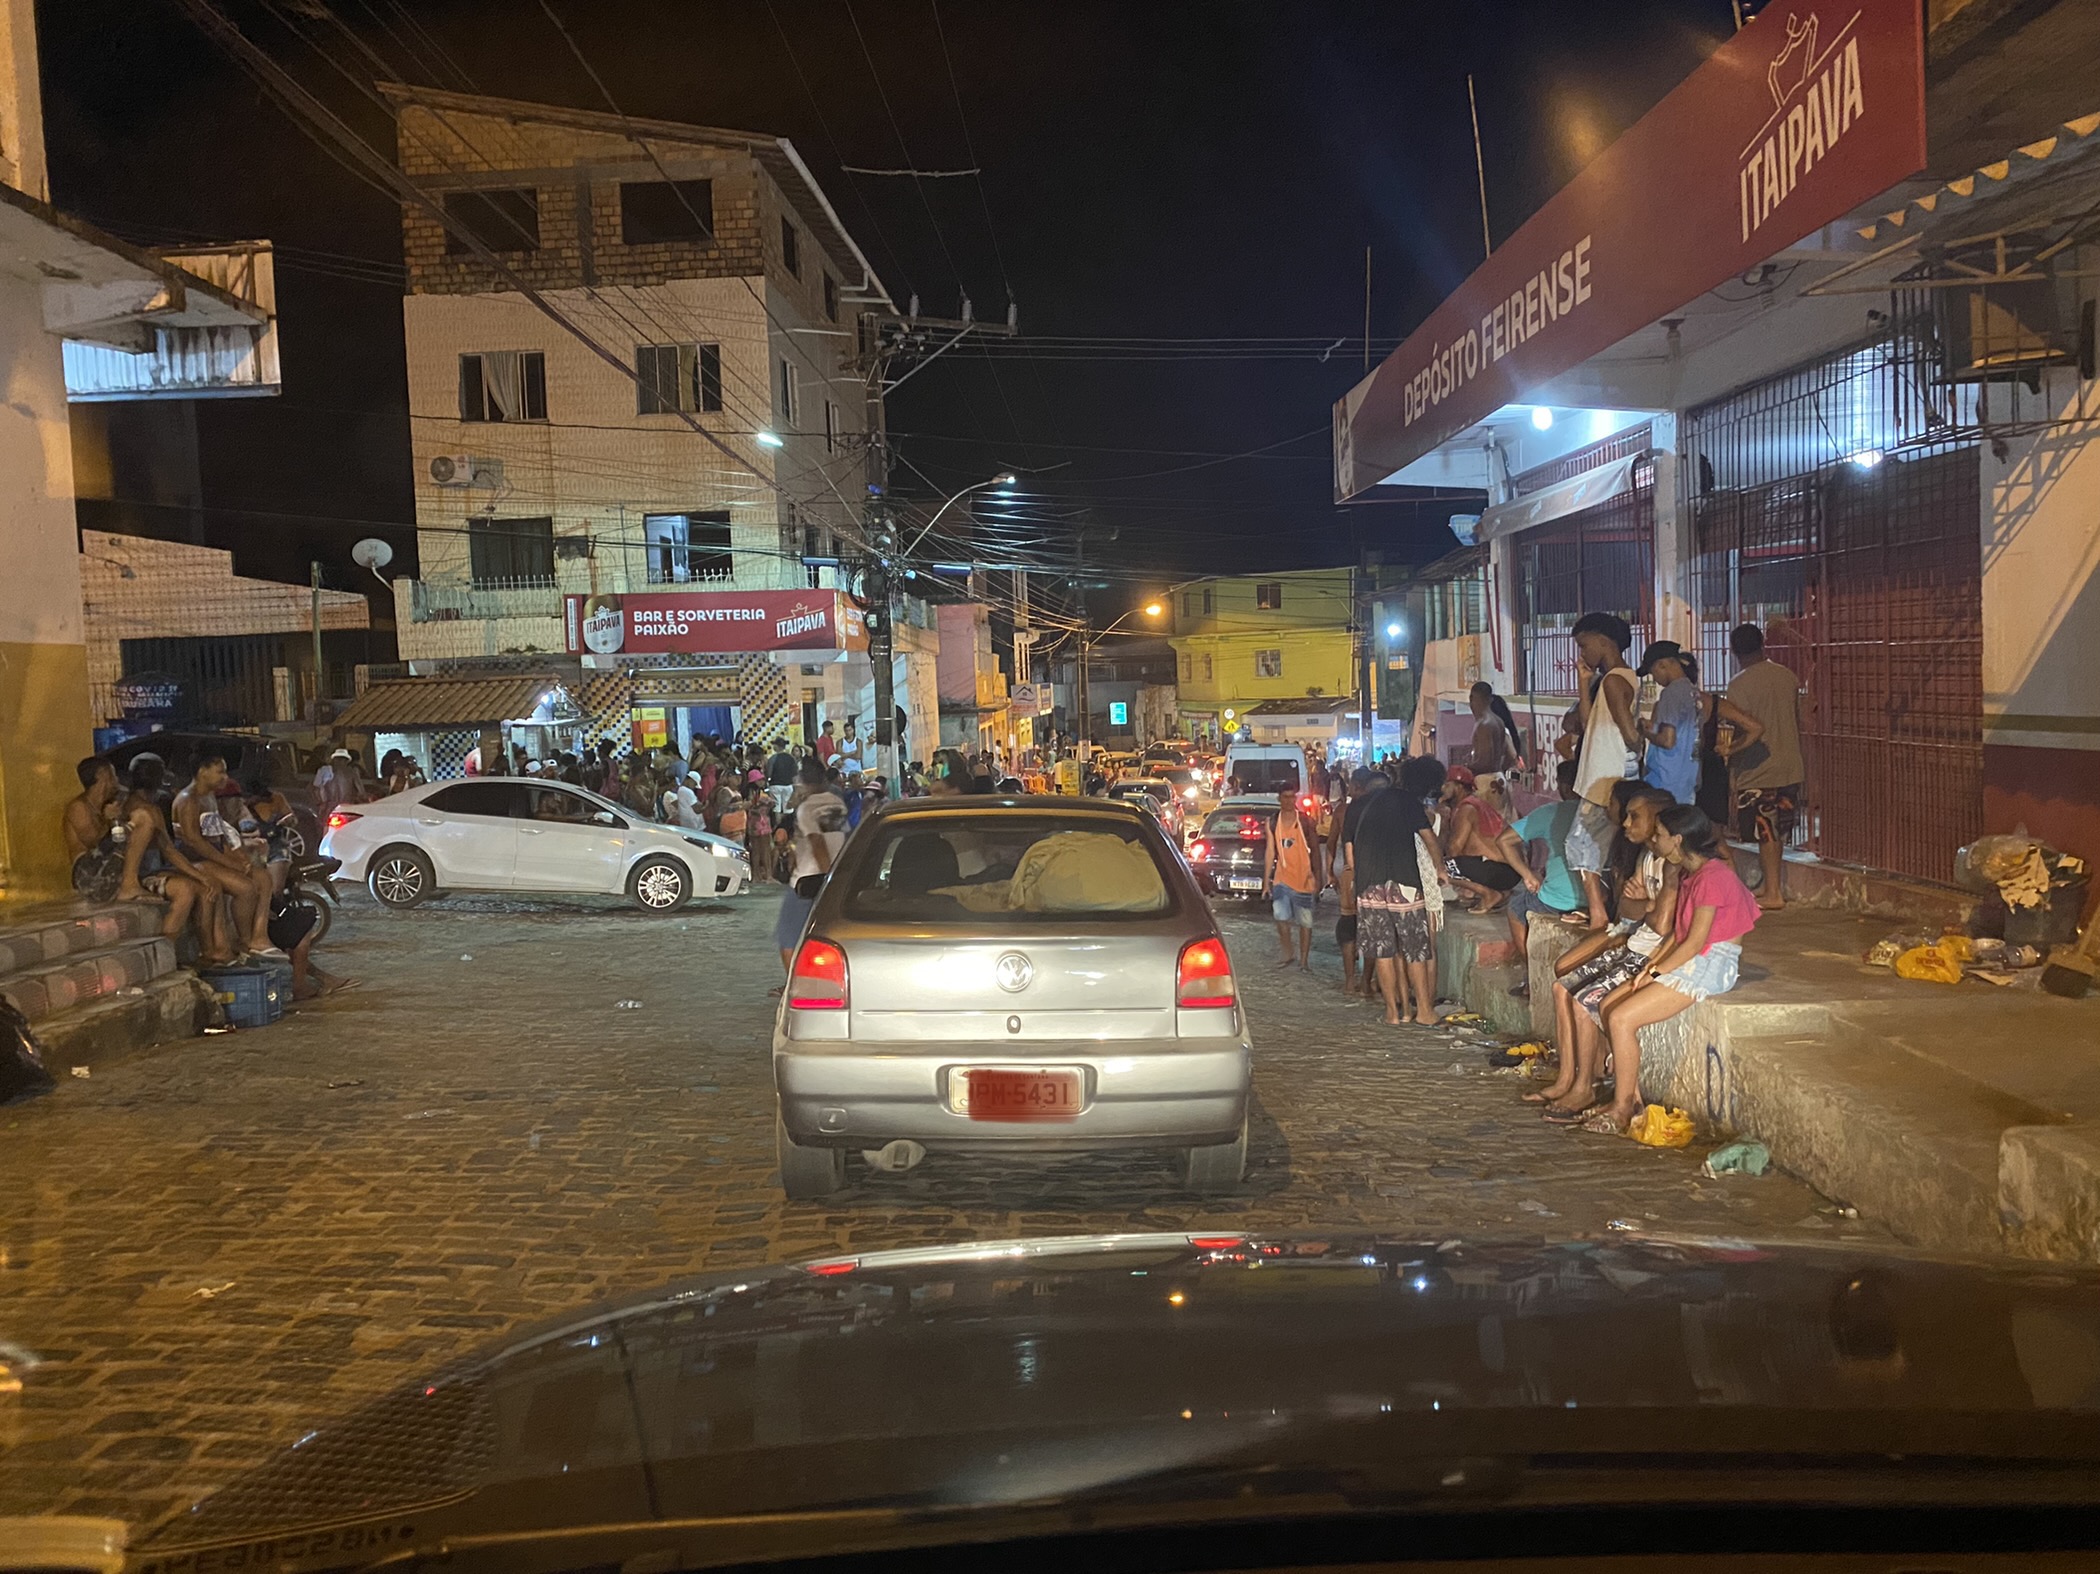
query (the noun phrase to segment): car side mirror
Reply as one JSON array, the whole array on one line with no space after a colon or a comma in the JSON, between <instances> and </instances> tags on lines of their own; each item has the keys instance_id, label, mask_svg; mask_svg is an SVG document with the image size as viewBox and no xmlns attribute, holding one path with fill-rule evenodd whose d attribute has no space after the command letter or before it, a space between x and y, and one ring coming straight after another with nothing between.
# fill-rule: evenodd
<instances>
[{"instance_id":1,"label":"car side mirror","mask_svg":"<svg viewBox=\"0 0 2100 1574\"><path fill-rule=\"evenodd\" d=\"M615 827L621 824L619 820L611 811L599 810L593 816L593 822L601 826Z\"/></svg>"}]
</instances>

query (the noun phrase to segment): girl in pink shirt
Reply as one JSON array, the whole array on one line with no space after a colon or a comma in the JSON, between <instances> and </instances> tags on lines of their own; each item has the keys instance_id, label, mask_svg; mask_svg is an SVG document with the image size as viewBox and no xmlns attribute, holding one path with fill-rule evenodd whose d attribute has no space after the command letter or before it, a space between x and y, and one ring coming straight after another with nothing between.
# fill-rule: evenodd
<instances>
[{"instance_id":1,"label":"girl in pink shirt","mask_svg":"<svg viewBox=\"0 0 2100 1574\"><path fill-rule=\"evenodd\" d=\"M1738 878L1710 819L1696 807L1681 804L1660 814L1649 846L1678 871L1679 882L1671 940L1653 956L1647 968L1603 1007L1603 1026L1610 1043L1616 1079L1615 1100L1582 1123L1585 1130L1621 1134L1642 1106L1639 1084L1639 1030L1678 1015L1696 1002L1732 989L1737 981L1742 939L1754 926L1760 913L1755 898Z\"/></svg>"}]
</instances>

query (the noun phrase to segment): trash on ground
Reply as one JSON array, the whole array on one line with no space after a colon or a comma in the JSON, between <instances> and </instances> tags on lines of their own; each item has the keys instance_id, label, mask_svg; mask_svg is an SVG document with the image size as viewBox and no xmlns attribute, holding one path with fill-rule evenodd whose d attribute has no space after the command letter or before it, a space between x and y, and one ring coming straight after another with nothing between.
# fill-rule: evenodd
<instances>
[{"instance_id":1,"label":"trash on ground","mask_svg":"<svg viewBox=\"0 0 2100 1574\"><path fill-rule=\"evenodd\" d=\"M1694 1138L1694 1127L1691 1117L1683 1110L1658 1104L1648 1104L1628 1123L1627 1134L1644 1145L1662 1148L1678 1148L1688 1146Z\"/></svg>"},{"instance_id":2,"label":"trash on ground","mask_svg":"<svg viewBox=\"0 0 2100 1574\"><path fill-rule=\"evenodd\" d=\"M473 954L462 954L460 958L461 962L470 962L474 960Z\"/></svg>"},{"instance_id":3,"label":"trash on ground","mask_svg":"<svg viewBox=\"0 0 2100 1574\"><path fill-rule=\"evenodd\" d=\"M1454 1062L1448 1067L1450 1074L1463 1076L1468 1074L1468 1068L1461 1062Z\"/></svg>"},{"instance_id":4,"label":"trash on ground","mask_svg":"<svg viewBox=\"0 0 2100 1574\"><path fill-rule=\"evenodd\" d=\"M1615 1231L1629 1232L1638 1230L1641 1226L1637 1221L1623 1218L1610 1220L1606 1228Z\"/></svg>"},{"instance_id":5,"label":"trash on ground","mask_svg":"<svg viewBox=\"0 0 2100 1574\"><path fill-rule=\"evenodd\" d=\"M1535 1199L1526 1199L1518 1204L1519 1210L1545 1217L1553 1217L1557 1216L1554 1211Z\"/></svg>"},{"instance_id":6,"label":"trash on ground","mask_svg":"<svg viewBox=\"0 0 2100 1574\"><path fill-rule=\"evenodd\" d=\"M2096 971L2100 971L2100 918L2087 925L2082 937L2076 946L2059 946L2052 950L2041 976L2041 987L2052 994L2071 999L2083 998L2091 989Z\"/></svg>"},{"instance_id":7,"label":"trash on ground","mask_svg":"<svg viewBox=\"0 0 2100 1574\"><path fill-rule=\"evenodd\" d=\"M1848 1219L1857 1219L1859 1215L1858 1209L1850 1205L1835 1203L1818 1206L1817 1213Z\"/></svg>"},{"instance_id":8,"label":"trash on ground","mask_svg":"<svg viewBox=\"0 0 2100 1574\"><path fill-rule=\"evenodd\" d=\"M635 999L623 999L615 1003L615 1009L626 1010L638 1010L643 1008L643 1003Z\"/></svg>"},{"instance_id":9,"label":"trash on ground","mask_svg":"<svg viewBox=\"0 0 2100 1574\"><path fill-rule=\"evenodd\" d=\"M341 1079L327 1082L326 1088L332 1090L365 1086L364 1079Z\"/></svg>"},{"instance_id":10,"label":"trash on ground","mask_svg":"<svg viewBox=\"0 0 2100 1574\"><path fill-rule=\"evenodd\" d=\"M71 1074L74 1078L87 1079L91 1077L91 1067L83 1065L75 1065L70 1068Z\"/></svg>"},{"instance_id":11,"label":"trash on ground","mask_svg":"<svg viewBox=\"0 0 2100 1574\"><path fill-rule=\"evenodd\" d=\"M1445 1016L1442 1020L1443 1025L1456 1026L1486 1022L1486 1018L1482 1014L1475 1012L1460 1012Z\"/></svg>"},{"instance_id":12,"label":"trash on ground","mask_svg":"<svg viewBox=\"0 0 2100 1574\"><path fill-rule=\"evenodd\" d=\"M1963 964L1974 952L1964 936L1943 936L1933 944L1917 946L1904 952L1895 959L1894 968L1897 976L1907 979L1957 985L1961 981Z\"/></svg>"},{"instance_id":13,"label":"trash on ground","mask_svg":"<svg viewBox=\"0 0 2100 1574\"><path fill-rule=\"evenodd\" d=\"M234 1287L236 1281L226 1281L213 1285L203 1285L192 1291L191 1298L202 1299L211 1299Z\"/></svg>"},{"instance_id":14,"label":"trash on ground","mask_svg":"<svg viewBox=\"0 0 2100 1574\"><path fill-rule=\"evenodd\" d=\"M1768 1148L1763 1144L1751 1141L1736 1141L1716 1149L1707 1157L1702 1172L1709 1177L1718 1177L1729 1174L1743 1174L1751 1176L1762 1176L1770 1166L1771 1158Z\"/></svg>"}]
</instances>

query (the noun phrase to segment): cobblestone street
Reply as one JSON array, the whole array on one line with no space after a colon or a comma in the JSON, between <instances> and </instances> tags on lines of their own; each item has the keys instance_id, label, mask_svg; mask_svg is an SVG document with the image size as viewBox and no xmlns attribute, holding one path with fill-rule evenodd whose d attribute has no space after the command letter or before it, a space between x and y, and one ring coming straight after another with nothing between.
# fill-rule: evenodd
<instances>
[{"instance_id":1,"label":"cobblestone street","mask_svg":"<svg viewBox=\"0 0 2100 1574\"><path fill-rule=\"evenodd\" d=\"M270 1029L168 1045L62 1085L53 1096L0 1113L0 1340L32 1358L22 1395L0 1398L0 1510L158 1518L325 1420L516 1325L691 1273L852 1249L1033 1234L1212 1227L1565 1237L1628 1220L1656 1229L1816 1237L1875 1236L1790 1178L1702 1180L1698 1152L1672 1152L1547 1128L1516 1100L1522 1081L1484 1074L1482 1052L1446 1031L1384 1028L1375 1009L1341 999L1327 908L1313 977L1277 971L1269 925L1235 917L1226 926L1254 1026L1258 1104L1244 1193L1201 1201L1177 1190L1168 1154L1012 1162L934 1156L909 1176L867 1177L839 1200L786 1205L775 1187L768 1057L771 888L660 920L627 909L461 898L403 915L352 897L326 959L363 986Z\"/></svg>"}]
</instances>

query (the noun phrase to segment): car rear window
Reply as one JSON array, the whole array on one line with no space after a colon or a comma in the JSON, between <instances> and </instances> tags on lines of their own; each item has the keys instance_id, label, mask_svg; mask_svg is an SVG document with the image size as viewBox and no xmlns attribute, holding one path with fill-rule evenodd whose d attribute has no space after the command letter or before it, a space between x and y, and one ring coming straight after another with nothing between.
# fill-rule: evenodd
<instances>
[{"instance_id":1,"label":"car rear window","mask_svg":"<svg viewBox=\"0 0 2100 1574\"><path fill-rule=\"evenodd\" d=\"M1141 826L1103 817L1002 812L901 817L878 824L875 844L857 864L843 910L850 920L966 925L1073 919L1142 919L1170 911L1176 906L1168 868Z\"/></svg>"},{"instance_id":2,"label":"car rear window","mask_svg":"<svg viewBox=\"0 0 2100 1574\"><path fill-rule=\"evenodd\" d=\"M1212 813L1205 822L1202 833L1205 838L1236 837L1259 839L1266 835L1268 826L1275 816L1276 810L1252 809L1222 809Z\"/></svg>"},{"instance_id":3,"label":"car rear window","mask_svg":"<svg viewBox=\"0 0 2100 1574\"><path fill-rule=\"evenodd\" d=\"M1199 774L1195 769L1178 767L1160 772L1163 779L1177 786L1183 787L1199 782Z\"/></svg>"}]
</instances>

